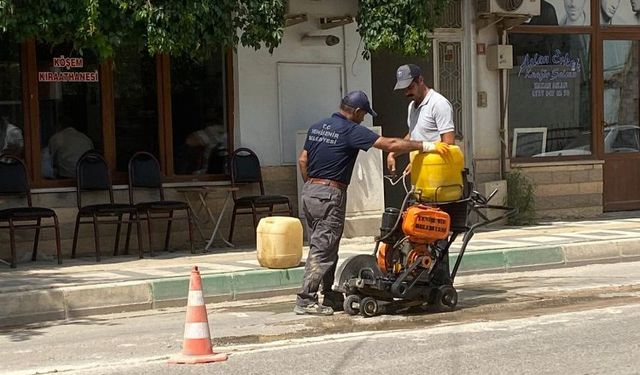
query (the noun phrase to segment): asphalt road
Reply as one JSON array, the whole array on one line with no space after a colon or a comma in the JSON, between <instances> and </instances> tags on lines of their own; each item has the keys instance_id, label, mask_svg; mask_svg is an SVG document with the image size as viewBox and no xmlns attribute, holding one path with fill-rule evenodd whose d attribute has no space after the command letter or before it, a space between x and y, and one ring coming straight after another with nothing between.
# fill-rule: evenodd
<instances>
[{"instance_id":1,"label":"asphalt road","mask_svg":"<svg viewBox=\"0 0 640 375\"><path fill-rule=\"evenodd\" d=\"M0 374L64 373L77 374L290 374L386 374L390 373L490 374L639 374L640 365L640 263L636 262L495 275L474 275L459 279L460 309L451 313L432 314L418 313L376 317L367 319L339 314L327 318L299 317L291 313L293 297L252 301L248 303L208 305L210 324L216 350L231 353L227 362L203 365L168 365L166 360L181 349L185 309L166 310L161 312L99 316L56 324L21 327L0 331Z\"/></svg>"},{"instance_id":2,"label":"asphalt road","mask_svg":"<svg viewBox=\"0 0 640 375\"><path fill-rule=\"evenodd\" d=\"M534 374L638 374L640 367L640 304L630 306L546 315L536 317L492 322L481 322L431 328L385 332L370 332L300 340L233 354L225 363L180 367L158 362L91 370L92 374L320 374Z\"/></svg>"}]
</instances>

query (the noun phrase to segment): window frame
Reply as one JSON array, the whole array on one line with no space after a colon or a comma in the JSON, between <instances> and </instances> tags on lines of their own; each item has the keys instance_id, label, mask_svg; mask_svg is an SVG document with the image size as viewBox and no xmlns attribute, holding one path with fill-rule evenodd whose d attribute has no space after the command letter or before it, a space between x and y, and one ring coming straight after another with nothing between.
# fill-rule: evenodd
<instances>
[{"instance_id":1,"label":"window frame","mask_svg":"<svg viewBox=\"0 0 640 375\"><path fill-rule=\"evenodd\" d=\"M533 134L541 134L542 138L541 149L539 153L544 153L546 149L547 133L547 128L543 127L524 127L520 128L514 128L513 134L512 147L511 152L512 158L517 158L516 154L517 150L518 142L519 140L518 135Z\"/></svg>"},{"instance_id":2,"label":"window frame","mask_svg":"<svg viewBox=\"0 0 640 375\"><path fill-rule=\"evenodd\" d=\"M526 25L518 25L510 29L508 34L517 33L556 34L588 34L590 38L590 66L591 78L590 101L592 110L591 115L591 155L561 156L549 156L542 158L523 157L517 158L511 158L512 162L521 163L533 163L584 160L601 160L604 156L604 123L598 119L603 119L602 97L604 88L602 82L603 50L604 40L621 39L638 39L638 33L640 26L628 25L600 25L600 0L589 0L591 24L584 26ZM509 147L508 156L512 151Z\"/></svg>"},{"instance_id":3,"label":"window frame","mask_svg":"<svg viewBox=\"0 0 640 375\"><path fill-rule=\"evenodd\" d=\"M592 160L597 159L598 134L592 130L596 127L597 119L597 105L596 90L597 80L594 80L596 63L596 47L599 41L596 38L596 31L597 27L594 26L594 17L599 21L598 13L596 12L599 8L599 0L591 0L590 6L591 14L591 24L587 26L570 26L548 25L522 25L516 26L509 30L508 35L525 33L530 34L558 35L565 34L585 34L589 35L589 55L590 83L591 123L591 154L587 155L554 156L536 157L511 157L512 162L519 163L532 163L581 160ZM507 155L512 155L512 142L507 142L508 146ZM508 124L507 130L510 137L512 128ZM506 105L508 106L508 97Z\"/></svg>"},{"instance_id":4,"label":"window frame","mask_svg":"<svg viewBox=\"0 0 640 375\"><path fill-rule=\"evenodd\" d=\"M75 179L60 179L54 180L46 179L41 175L40 140L40 117L37 73L36 38L29 38L20 45L20 54L24 125L25 159L32 188L66 188L75 186ZM209 181L222 181L229 180L229 176L222 174L188 175L175 175L173 168L173 136L171 102L170 56L166 54L155 55L156 65L157 95L158 105L158 158L166 183L191 183L196 184ZM112 173L114 184L127 184L127 173L116 171L115 107L114 90L113 60L110 59L99 63L102 130L104 157ZM224 61L224 79L226 95L225 106L226 114L227 146L230 151L235 146L234 133L234 106L233 53L232 49L226 49Z\"/></svg>"}]
</instances>

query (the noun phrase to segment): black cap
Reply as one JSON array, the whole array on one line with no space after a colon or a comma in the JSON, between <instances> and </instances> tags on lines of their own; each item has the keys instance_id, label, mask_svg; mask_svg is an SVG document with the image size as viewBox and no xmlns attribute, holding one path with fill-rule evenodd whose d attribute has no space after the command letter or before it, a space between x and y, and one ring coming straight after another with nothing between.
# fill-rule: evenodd
<instances>
[{"instance_id":1,"label":"black cap","mask_svg":"<svg viewBox=\"0 0 640 375\"><path fill-rule=\"evenodd\" d=\"M363 109L372 116L375 117L377 116L377 113L372 109L368 98L366 94L362 91L353 91L348 93L342 100L342 104L348 106L352 108L359 108Z\"/></svg>"}]
</instances>

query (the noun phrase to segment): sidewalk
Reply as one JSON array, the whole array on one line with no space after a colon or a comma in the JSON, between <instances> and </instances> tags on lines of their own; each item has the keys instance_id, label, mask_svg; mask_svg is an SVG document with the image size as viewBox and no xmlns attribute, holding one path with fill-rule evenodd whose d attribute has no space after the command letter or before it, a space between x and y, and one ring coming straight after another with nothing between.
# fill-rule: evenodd
<instances>
[{"instance_id":1,"label":"sidewalk","mask_svg":"<svg viewBox=\"0 0 640 375\"><path fill-rule=\"evenodd\" d=\"M266 269L259 266L255 248L217 248L208 253L195 255L184 252L167 253L157 252L154 258L139 259L134 256L105 257L101 263L96 263L95 258L71 259L65 258L61 267L53 259L18 263L18 269L0 268L0 326L64 319L95 314L162 308L172 306L185 306L190 269L197 264L202 274L204 292L208 303L280 295L293 294L300 287L303 271L303 266L282 270ZM522 269L570 266L598 262L616 262L640 259L640 211L605 215L595 220L556 222L548 222L528 227L496 227L476 233L467 248L459 273L503 272ZM341 261L355 254L372 253L374 245L372 236L342 240L340 254ZM452 263L457 256L462 240L461 235L451 248ZM303 261L309 248L304 247Z\"/></svg>"}]
</instances>

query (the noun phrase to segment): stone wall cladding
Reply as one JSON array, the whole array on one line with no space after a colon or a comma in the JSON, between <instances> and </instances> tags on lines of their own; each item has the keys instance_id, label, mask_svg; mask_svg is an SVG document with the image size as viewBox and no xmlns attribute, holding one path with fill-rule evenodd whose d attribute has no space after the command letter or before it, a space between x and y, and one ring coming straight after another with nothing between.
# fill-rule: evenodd
<instances>
[{"instance_id":1,"label":"stone wall cladding","mask_svg":"<svg viewBox=\"0 0 640 375\"><path fill-rule=\"evenodd\" d=\"M603 211L603 181L602 162L585 163L584 161L574 162L560 162L553 164L540 163L532 164L512 164L512 168L517 168L536 185L536 211L539 219L580 218L599 216Z\"/></svg>"},{"instance_id":2,"label":"stone wall cladding","mask_svg":"<svg viewBox=\"0 0 640 375\"><path fill-rule=\"evenodd\" d=\"M77 210L75 188L63 188L52 191L33 191L33 205L53 208L58 215L61 227L61 240L63 259L70 257L75 217ZM281 166L279 167L263 167L262 173L266 193L287 195L290 199L296 216L298 211L296 166ZM250 215L237 216L234 237L234 243L240 246L255 244L255 232ZM189 249L186 220L175 220L173 224L170 248L185 250ZM93 230L91 225L84 224L80 228L78 248L78 256L94 257ZM32 250L33 230L18 230L16 238L19 259L23 259ZM55 248L52 229L46 229L41 232L41 241L39 249L39 258L48 259L55 255ZM112 254L116 225L105 225L100 228L102 252L104 257ZM164 243L165 224L161 221L153 221L154 251L161 251ZM215 216L221 211L226 192L222 190L208 194L208 203ZM227 238L233 205L230 199L220 225L219 232ZM0 258L9 259L10 253L8 244L9 236L7 230L1 230L0 240L8 245L0 247ZM177 192L181 187L165 187L166 200L184 200L184 194ZM108 197L98 194L83 194L83 204L101 203ZM138 202L158 199L154 194L136 189L135 198ZM116 202L128 202L128 190L118 186L114 192ZM137 254L136 230L134 224L129 254ZM206 236L210 235L214 225L207 220L203 220L203 230ZM195 249L202 249L203 243L198 232L194 226ZM147 229L146 223L143 223L143 246L148 253ZM15 203L10 200L3 202L2 208L23 203L17 199ZM123 226L120 247L124 248L126 226ZM198 203L198 196L194 194L189 197L193 205ZM200 210L200 219L206 219L206 212ZM175 217L182 217L184 213L176 213ZM241 194L249 193L249 190L243 189Z\"/></svg>"},{"instance_id":3,"label":"stone wall cladding","mask_svg":"<svg viewBox=\"0 0 640 375\"><path fill-rule=\"evenodd\" d=\"M500 164L498 159L474 159L473 163L474 173L474 182L478 185L486 182L500 180L499 172L500 168Z\"/></svg>"}]
</instances>

